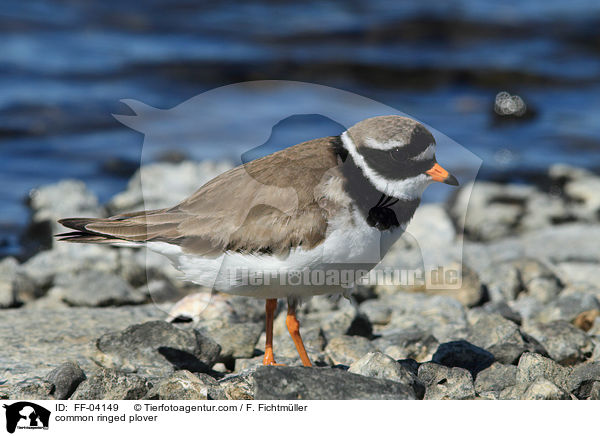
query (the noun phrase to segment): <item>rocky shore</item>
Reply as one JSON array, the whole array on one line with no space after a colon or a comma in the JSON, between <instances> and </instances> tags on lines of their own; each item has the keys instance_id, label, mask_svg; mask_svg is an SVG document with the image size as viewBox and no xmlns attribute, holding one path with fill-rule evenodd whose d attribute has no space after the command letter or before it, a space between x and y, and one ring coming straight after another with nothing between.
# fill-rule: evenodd
<instances>
[{"instance_id":1,"label":"rocky shore","mask_svg":"<svg viewBox=\"0 0 600 436\"><path fill-rule=\"evenodd\" d=\"M281 302L275 324L275 350L278 361L289 366L263 368L261 350L264 344L264 301L216 294L178 280L178 273L161 257L141 250L52 242L52 234L62 231L55 220L67 216L102 216L143 207L161 207L173 204L228 167L228 163L177 163L147 165L133 177L127 189L103 206L80 181L68 180L33 190L29 199L32 215L28 239L46 248L22 262L12 258L0 259L0 399L521 399L600 399L600 177L582 169L558 165L550 168L544 183L539 186L479 182L465 185L445 204L422 204L406 235L384 259L383 265L417 268L422 264L421 247L428 241L435 245L436 257L448 265L462 261L464 280L460 290L377 285L359 287L351 300L316 297L300 308L302 334L315 368L303 368L285 328L285 305ZM171 181L172 185L140 186L141 180ZM189 296L173 310L174 302Z\"/></svg>"}]
</instances>

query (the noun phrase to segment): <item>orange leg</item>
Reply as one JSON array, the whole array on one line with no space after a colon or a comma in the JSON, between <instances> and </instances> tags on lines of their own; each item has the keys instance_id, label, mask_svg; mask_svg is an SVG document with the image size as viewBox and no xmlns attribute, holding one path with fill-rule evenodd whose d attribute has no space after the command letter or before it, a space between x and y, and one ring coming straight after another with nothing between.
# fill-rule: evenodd
<instances>
[{"instance_id":1,"label":"orange leg","mask_svg":"<svg viewBox=\"0 0 600 436\"><path fill-rule=\"evenodd\" d=\"M286 320L286 325L300 357L304 366L312 366L311 362L305 349L299 330L299 322L296 317L296 311L295 304L288 304L288 310Z\"/></svg>"},{"instance_id":2,"label":"orange leg","mask_svg":"<svg viewBox=\"0 0 600 436\"><path fill-rule=\"evenodd\" d=\"M273 327L274 313L277 306L277 299L267 299L265 307L266 313L266 337L265 352L263 361L263 365L277 365L274 359L273 348Z\"/></svg>"}]
</instances>

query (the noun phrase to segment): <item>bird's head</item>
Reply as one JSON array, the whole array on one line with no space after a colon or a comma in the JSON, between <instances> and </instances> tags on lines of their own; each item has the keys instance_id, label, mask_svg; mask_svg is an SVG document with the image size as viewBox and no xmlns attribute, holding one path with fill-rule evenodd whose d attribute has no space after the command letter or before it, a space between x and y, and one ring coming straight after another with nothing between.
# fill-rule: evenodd
<instances>
[{"instance_id":1,"label":"bird's head","mask_svg":"<svg viewBox=\"0 0 600 436\"><path fill-rule=\"evenodd\" d=\"M367 179L380 191L392 197L409 200L420 198L426 187L433 182L440 182L455 186L459 185L457 179L437 163L435 155L436 145L434 137L421 123L406 117L391 115L366 119L354 125L342 134L342 141L356 165L360 168Z\"/></svg>"}]
</instances>

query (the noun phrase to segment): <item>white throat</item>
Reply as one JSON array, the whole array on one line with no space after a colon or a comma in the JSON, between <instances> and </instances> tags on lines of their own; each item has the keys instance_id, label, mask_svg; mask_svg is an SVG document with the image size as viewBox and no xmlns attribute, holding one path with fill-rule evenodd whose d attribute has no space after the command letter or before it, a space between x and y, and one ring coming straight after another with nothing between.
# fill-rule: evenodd
<instances>
[{"instance_id":1,"label":"white throat","mask_svg":"<svg viewBox=\"0 0 600 436\"><path fill-rule=\"evenodd\" d=\"M428 185L432 183L431 177L426 174L421 174L417 176L401 180L389 180L379 174L369 166L362 155L358 152L354 143L348 134L345 132L341 135L342 143L353 159L355 164L361 169L365 177L372 183L375 188L389 196L404 200L412 200L419 199Z\"/></svg>"}]
</instances>

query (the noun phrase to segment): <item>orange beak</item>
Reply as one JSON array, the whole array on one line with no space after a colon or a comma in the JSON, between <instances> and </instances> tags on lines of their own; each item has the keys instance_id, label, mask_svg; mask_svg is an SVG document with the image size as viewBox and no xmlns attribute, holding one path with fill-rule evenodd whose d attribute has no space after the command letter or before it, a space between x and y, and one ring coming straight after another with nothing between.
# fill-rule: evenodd
<instances>
[{"instance_id":1,"label":"orange beak","mask_svg":"<svg viewBox=\"0 0 600 436\"><path fill-rule=\"evenodd\" d=\"M433 167L429 170L425 172L427 174L431 176L434 181L441 182L450 185L455 186L459 185L458 181L455 176L452 175L437 163L435 163Z\"/></svg>"}]
</instances>

